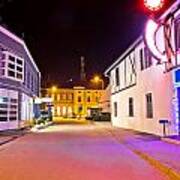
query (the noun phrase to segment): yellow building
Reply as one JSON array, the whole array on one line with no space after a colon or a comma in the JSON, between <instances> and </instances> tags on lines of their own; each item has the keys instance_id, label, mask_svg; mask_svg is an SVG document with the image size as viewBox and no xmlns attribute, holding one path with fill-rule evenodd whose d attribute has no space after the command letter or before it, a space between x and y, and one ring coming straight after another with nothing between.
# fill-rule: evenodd
<instances>
[{"instance_id":1,"label":"yellow building","mask_svg":"<svg viewBox=\"0 0 180 180\"><path fill-rule=\"evenodd\" d=\"M75 87L71 89L69 88L50 88L46 89L46 92L45 96L47 97L51 97L53 100L53 105L52 110L53 116L57 116L56 117L60 116L65 117L82 116L84 117L90 114L90 109L98 109L99 107L99 105L100 99L104 92L104 90L101 90L87 89L84 87Z\"/></svg>"}]
</instances>

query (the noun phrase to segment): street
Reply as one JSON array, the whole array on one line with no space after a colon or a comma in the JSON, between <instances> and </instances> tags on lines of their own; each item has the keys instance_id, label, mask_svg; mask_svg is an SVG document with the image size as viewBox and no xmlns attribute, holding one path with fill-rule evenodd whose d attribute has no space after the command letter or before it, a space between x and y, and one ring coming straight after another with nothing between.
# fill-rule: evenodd
<instances>
[{"instance_id":1,"label":"street","mask_svg":"<svg viewBox=\"0 0 180 180\"><path fill-rule=\"evenodd\" d=\"M0 180L75 180L141 180L148 179L153 180L164 180L168 178L155 169L149 164L131 151L113 137L106 129L106 125L96 125L64 124L62 125L54 125L42 130L28 134L12 142L2 146L0 146Z\"/></svg>"}]
</instances>

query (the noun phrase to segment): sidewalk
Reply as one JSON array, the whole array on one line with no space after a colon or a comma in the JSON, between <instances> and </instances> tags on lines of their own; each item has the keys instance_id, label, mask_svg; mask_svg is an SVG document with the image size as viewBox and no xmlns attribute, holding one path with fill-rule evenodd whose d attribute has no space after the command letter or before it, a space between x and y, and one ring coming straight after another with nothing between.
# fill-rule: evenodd
<instances>
[{"instance_id":1,"label":"sidewalk","mask_svg":"<svg viewBox=\"0 0 180 180\"><path fill-rule=\"evenodd\" d=\"M160 137L144 133L140 133L135 131L120 129L122 128L112 128L112 127L107 129L117 140L124 144L129 148L146 160L160 169L165 173L169 175L175 175L176 178L171 178L174 179L180 179L180 146L178 145L172 144L162 141Z\"/></svg>"},{"instance_id":2,"label":"sidewalk","mask_svg":"<svg viewBox=\"0 0 180 180\"><path fill-rule=\"evenodd\" d=\"M26 134L24 133L27 133L27 129L20 129L18 130L12 130L0 131L0 146L7 143L12 141Z\"/></svg>"}]
</instances>

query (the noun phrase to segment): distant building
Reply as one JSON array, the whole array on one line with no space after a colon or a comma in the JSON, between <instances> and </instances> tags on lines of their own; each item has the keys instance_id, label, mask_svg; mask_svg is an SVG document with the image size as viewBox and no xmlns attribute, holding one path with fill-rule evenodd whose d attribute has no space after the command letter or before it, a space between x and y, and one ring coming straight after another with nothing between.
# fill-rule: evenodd
<instances>
[{"instance_id":1,"label":"distant building","mask_svg":"<svg viewBox=\"0 0 180 180\"><path fill-rule=\"evenodd\" d=\"M125 51L106 71L105 74L109 77L110 81L111 90L112 124L118 127L127 128L149 133L160 135L163 135L163 125L161 120L168 120L166 127L166 135L180 134L180 57L180 1L178 0L160 17L160 21L166 20L167 24L172 29L166 29L167 33L172 36L168 39L162 39L165 37L161 29L156 33L156 37L151 40L151 44L161 48L164 47L163 43L166 43L165 48L169 47L167 56L170 56L171 51L169 43L170 41L175 52L171 59L166 57L166 62L162 62L158 63L157 58L155 58L147 47L144 40L143 35ZM156 25L152 24L148 31L151 32ZM157 38L156 43L152 44L155 38ZM171 33L168 31L171 30Z\"/></svg>"},{"instance_id":2,"label":"distant building","mask_svg":"<svg viewBox=\"0 0 180 180\"><path fill-rule=\"evenodd\" d=\"M102 110L102 112L112 113L111 112L111 104L110 100L111 94L111 88L109 84L106 89L105 89L103 94L102 95L100 99L100 104L99 105Z\"/></svg>"},{"instance_id":3,"label":"distant building","mask_svg":"<svg viewBox=\"0 0 180 180\"><path fill-rule=\"evenodd\" d=\"M104 92L104 90L97 90L87 89L84 87L75 87L71 89L69 88L57 88L54 92L51 87L46 89L46 93L44 95L47 97L51 97L53 100L53 104L54 106L52 107L53 115L54 116L64 117L81 116L85 117L86 116L90 113L90 109L92 108L97 109L99 108L99 103L100 99Z\"/></svg>"},{"instance_id":4,"label":"distant building","mask_svg":"<svg viewBox=\"0 0 180 180\"><path fill-rule=\"evenodd\" d=\"M40 86L40 76L41 78L40 72L31 55L24 41L6 29L0 26L0 130L12 129L19 128L24 125L29 121L33 119L33 99L39 96Z\"/></svg>"}]
</instances>

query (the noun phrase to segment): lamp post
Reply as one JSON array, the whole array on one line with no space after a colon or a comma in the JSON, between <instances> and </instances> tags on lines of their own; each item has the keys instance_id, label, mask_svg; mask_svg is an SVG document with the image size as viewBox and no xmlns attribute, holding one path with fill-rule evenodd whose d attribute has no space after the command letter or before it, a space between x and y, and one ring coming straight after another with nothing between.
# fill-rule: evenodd
<instances>
[{"instance_id":1,"label":"lamp post","mask_svg":"<svg viewBox=\"0 0 180 180\"><path fill-rule=\"evenodd\" d=\"M94 78L92 80L92 82L97 83L95 84L101 83L101 89L104 90L104 80L99 76L98 75L94 76Z\"/></svg>"}]
</instances>

